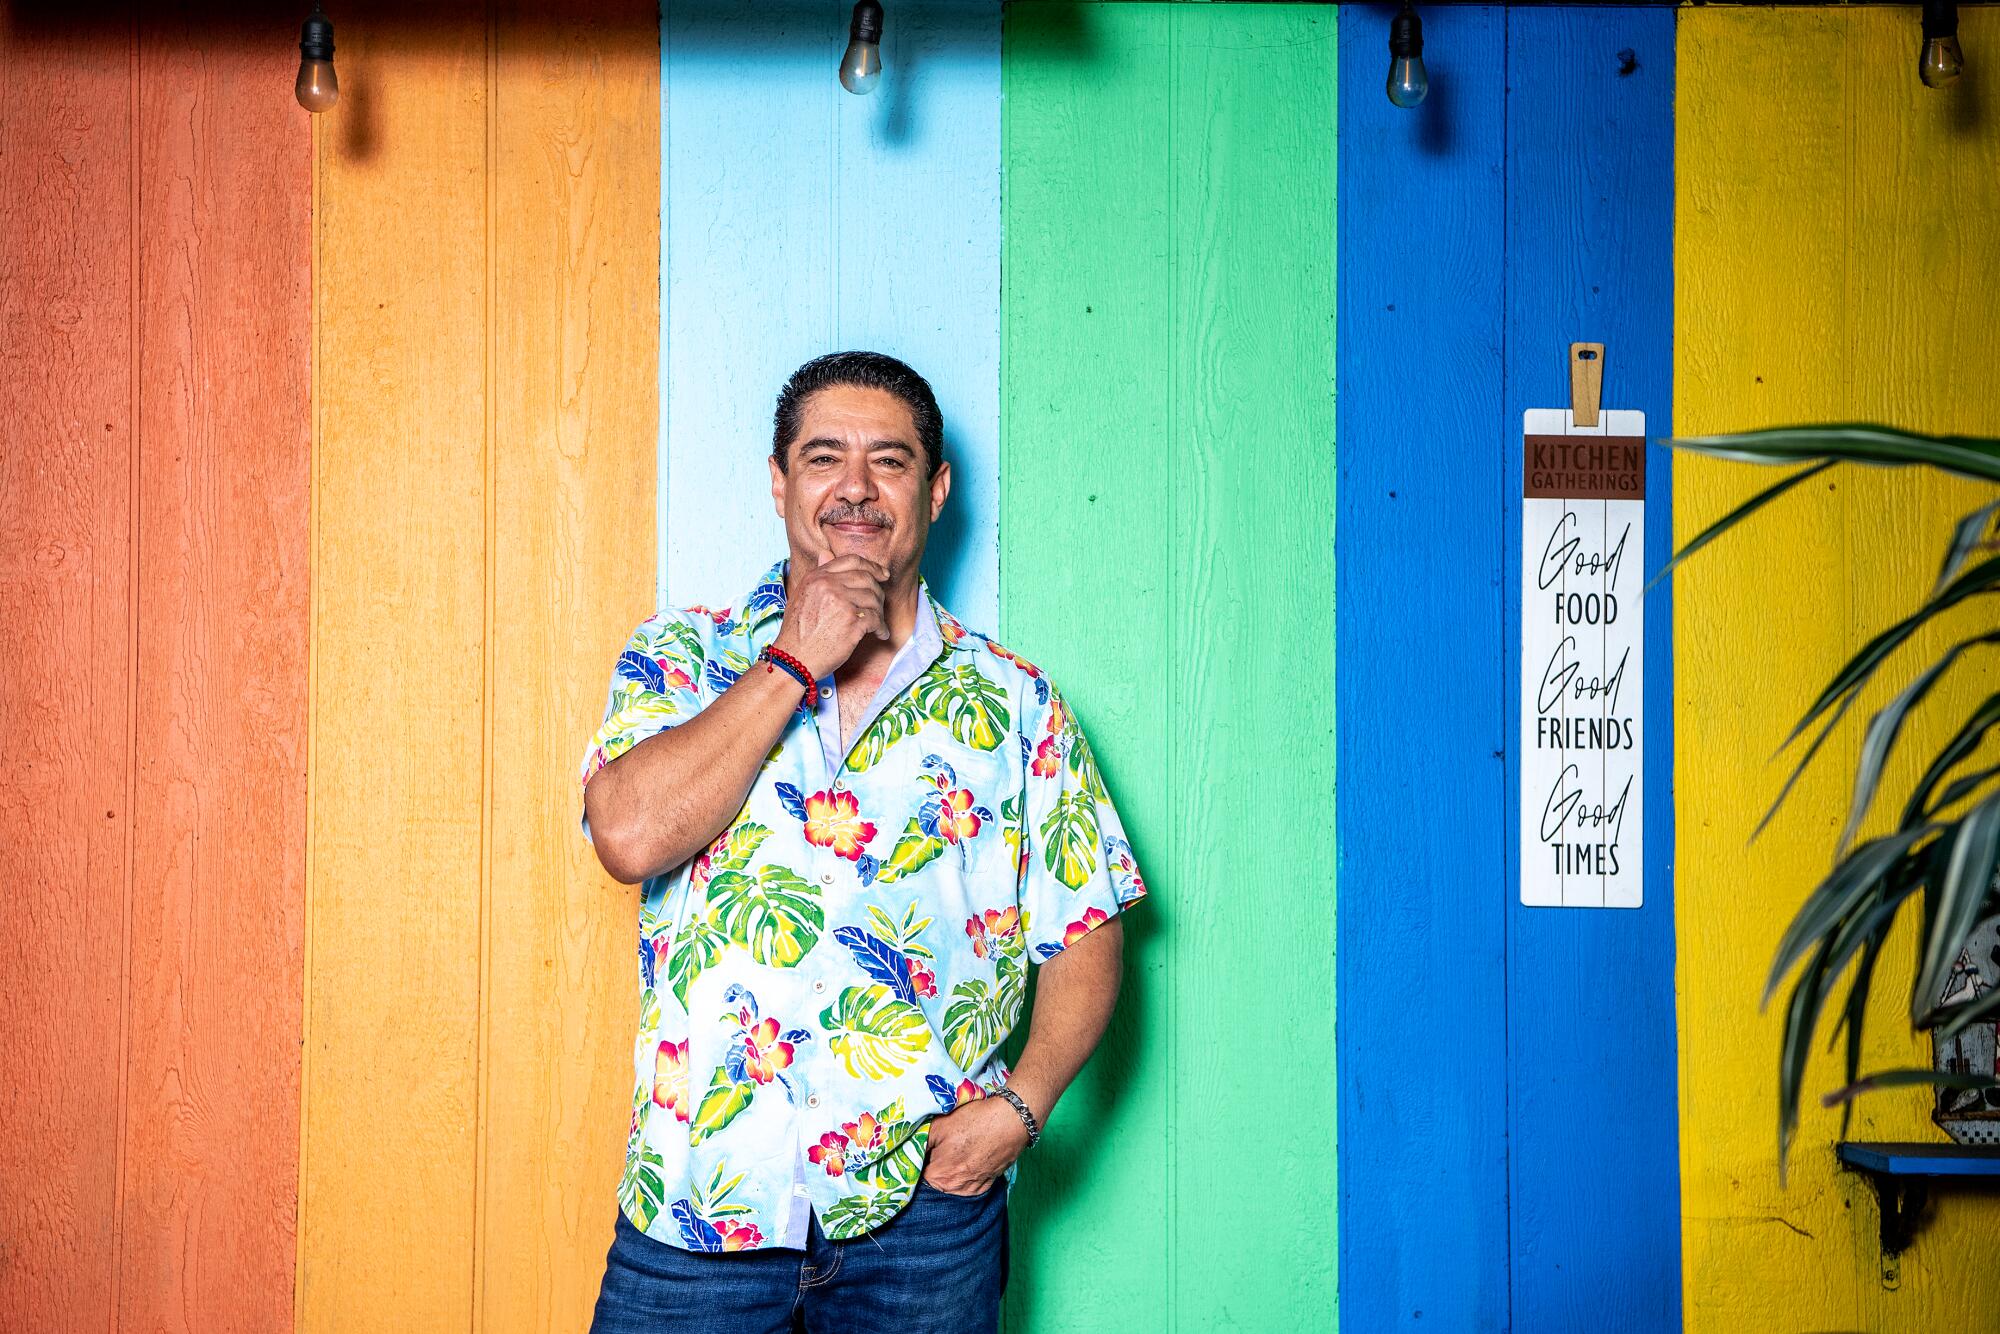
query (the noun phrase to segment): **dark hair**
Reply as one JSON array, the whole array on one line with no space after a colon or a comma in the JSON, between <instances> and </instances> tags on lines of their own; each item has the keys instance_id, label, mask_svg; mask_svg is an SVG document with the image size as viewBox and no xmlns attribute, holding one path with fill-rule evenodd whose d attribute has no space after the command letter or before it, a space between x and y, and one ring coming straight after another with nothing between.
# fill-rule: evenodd
<instances>
[{"instance_id":1,"label":"dark hair","mask_svg":"<svg viewBox=\"0 0 2000 1334\"><path fill-rule=\"evenodd\" d=\"M800 418L809 396L822 389L845 386L880 389L895 395L908 407L927 460L928 475L935 476L943 461L942 419L933 391L925 378L899 359L871 351L843 351L814 358L797 369L789 378L778 396L774 417L773 457L782 471L788 471L787 446L800 429Z\"/></svg>"}]
</instances>

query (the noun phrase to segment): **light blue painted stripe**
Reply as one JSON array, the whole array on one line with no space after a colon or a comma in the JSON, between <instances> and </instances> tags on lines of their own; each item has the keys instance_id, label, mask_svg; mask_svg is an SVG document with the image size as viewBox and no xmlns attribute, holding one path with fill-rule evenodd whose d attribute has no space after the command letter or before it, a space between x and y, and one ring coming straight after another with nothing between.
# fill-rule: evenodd
<instances>
[{"instance_id":1,"label":"light blue painted stripe","mask_svg":"<svg viewBox=\"0 0 2000 1334\"><path fill-rule=\"evenodd\" d=\"M772 509L766 465L775 395L788 373L815 354L865 347L904 358L932 382L944 413L955 488L925 565L940 600L977 629L997 624L1000 104L1000 7L994 0L888 5L882 85L869 97L850 96L835 81L851 4L663 0L662 152L663 156L660 563L662 604L730 601L785 549L782 528Z\"/></svg>"}]
</instances>

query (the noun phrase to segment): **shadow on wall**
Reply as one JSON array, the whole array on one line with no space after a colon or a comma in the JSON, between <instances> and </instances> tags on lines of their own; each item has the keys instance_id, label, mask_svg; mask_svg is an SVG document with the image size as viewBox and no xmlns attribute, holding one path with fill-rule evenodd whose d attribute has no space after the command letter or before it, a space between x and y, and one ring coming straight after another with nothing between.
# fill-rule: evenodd
<instances>
[{"instance_id":1,"label":"shadow on wall","mask_svg":"<svg viewBox=\"0 0 2000 1334\"><path fill-rule=\"evenodd\" d=\"M611 0L573 0L557 12L488 6L453 0L412 9L378 0L331 0L324 7L335 28L335 64L345 113L340 119L343 154L361 161L373 156L380 122L363 40L371 34L396 32L398 53L424 52L423 36L434 33L439 55L457 52L467 17L483 13L505 29L514 55L524 46L560 58L568 47L561 34L584 28L599 36L620 32L657 50L665 30L678 48L778 61L818 53L826 60L829 80L847 40L850 5L843 0L762 0L751 8L739 3L687 5L661 0L662 22L636 22L631 6ZM236 0L196 0L137 19L128 8L83 9L54 0L19 0L10 7L10 40L25 45L93 43L120 52L129 50L136 24L199 29L209 48L224 51L263 46L295 48L311 0L253 7ZM926 55L991 44L993 0L947 0L926 5L920 36L906 42L911 30L890 14L885 34L884 63L898 75L885 81L884 142L893 145L912 139ZM1031 56L1085 61L1094 55L1088 27L1076 7L1050 7L1057 21L1042 20L1024 52Z\"/></svg>"},{"instance_id":2,"label":"shadow on wall","mask_svg":"<svg viewBox=\"0 0 2000 1334\"><path fill-rule=\"evenodd\" d=\"M141 21L127 7L80 8L63 0L11 0L9 33L19 42L69 42L91 37L115 48L128 45L136 23L200 27L211 46L220 49L264 44L295 45L312 0L250 6L238 0L195 0L170 7L152 7ZM836 54L846 41L850 6L846 0L755 0L753 23L744 3L686 5L686 0L660 0L678 43L701 50L744 56L794 56L832 43ZM484 12L511 31L528 22L627 29L637 41L658 42L661 23L635 21L629 7L575 0L554 13L540 7L488 7L465 0L442 0L415 9L378 0L321 0L336 31L336 66L345 34L365 26L406 36L436 33L440 51L452 46L468 15ZM991 44L991 13L1000 0L927 0L924 13L925 40L935 49ZM1079 8L1053 5L1015 52L1033 58L1088 59L1098 53ZM898 24L891 6L884 41L895 42ZM422 43L403 42L403 49L423 50Z\"/></svg>"},{"instance_id":3,"label":"shadow on wall","mask_svg":"<svg viewBox=\"0 0 2000 1334\"><path fill-rule=\"evenodd\" d=\"M1155 892L1119 915L1123 934L1120 992L1113 1018L1086 1067L1095 1077L1078 1078L1066 1091L1051 1124L1057 1128L1021 1157L1018 1186L1009 1201L1010 1250L1016 1261L1039 1253L1032 1239L1049 1232L1058 1236L1066 1216L1073 1216L1067 1199L1074 1184L1088 1179L1094 1167L1112 1153L1130 1152L1134 1146L1107 1144L1088 1128L1126 1124L1120 1113L1137 1086L1125 1073L1141 1068L1146 1050L1167 1041L1168 1034L1146 1028L1145 1017L1156 1012L1162 998L1148 995L1148 971L1164 967L1172 951L1168 896ZM1044 1285L1017 1271L1006 1288L1007 1328L1033 1330L1045 1327L1035 1313ZM1158 886L1167 863L1165 850L1131 832L1134 858ZM1135 783L1109 758L1100 761L1106 786L1114 793L1134 791ZM1023 1021L1004 1045L1004 1058L1010 1070L1018 1064L1030 1027ZM1033 1016L1040 969L1032 969L1021 1015Z\"/></svg>"}]
</instances>

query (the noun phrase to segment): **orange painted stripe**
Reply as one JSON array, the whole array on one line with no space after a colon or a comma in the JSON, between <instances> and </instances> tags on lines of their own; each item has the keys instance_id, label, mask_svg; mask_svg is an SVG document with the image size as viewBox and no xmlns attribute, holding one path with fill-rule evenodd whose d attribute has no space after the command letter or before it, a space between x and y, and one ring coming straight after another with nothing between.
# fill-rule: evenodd
<instances>
[{"instance_id":1,"label":"orange painted stripe","mask_svg":"<svg viewBox=\"0 0 2000 1334\"><path fill-rule=\"evenodd\" d=\"M295 64L281 44L215 43L209 13L200 32L168 20L60 33L9 28L0 39L11 90L0 106L1 363L0 521L12 539L0 550L9 650L0 660L0 792L13 832L0 850L0 974L9 978L0 1025L16 1118L0 1150L0 1309L24 1328L282 1329L291 1306L300 1009L305 777L308 135L304 117L285 95Z\"/></svg>"},{"instance_id":2,"label":"orange painted stripe","mask_svg":"<svg viewBox=\"0 0 2000 1334\"><path fill-rule=\"evenodd\" d=\"M586 1326L611 1236L629 1107L635 890L609 882L578 833L575 765L600 713L611 665L631 628L653 609L657 435L659 67L657 8L644 0L602 0L552 16L460 2L410 21L380 4L341 21L341 101L317 133L313 737L298 1328L329 1331Z\"/></svg>"},{"instance_id":3,"label":"orange painted stripe","mask_svg":"<svg viewBox=\"0 0 2000 1334\"><path fill-rule=\"evenodd\" d=\"M0 527L0 597L9 639L0 664L0 806L9 830L0 847L0 948L0 1036L9 1088L9 1133L0 1136L0 1230L10 1257L0 1269L0 1307L38 1328L105 1328L115 1311L127 879L131 856L132 488L136 459L133 369L133 177L129 46L22 33L11 9L0 10L0 59L10 86L0 105L0 309Z\"/></svg>"}]
</instances>

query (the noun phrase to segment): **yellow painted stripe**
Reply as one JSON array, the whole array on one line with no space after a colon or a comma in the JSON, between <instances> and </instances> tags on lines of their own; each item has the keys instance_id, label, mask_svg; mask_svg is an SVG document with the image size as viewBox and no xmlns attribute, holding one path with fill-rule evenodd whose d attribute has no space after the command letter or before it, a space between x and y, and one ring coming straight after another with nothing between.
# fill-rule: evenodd
<instances>
[{"instance_id":1,"label":"yellow painted stripe","mask_svg":"<svg viewBox=\"0 0 2000 1334\"><path fill-rule=\"evenodd\" d=\"M500 33L494 187L494 408L488 820L490 854L478 1329L577 1331L587 1327L612 1233L629 1116L636 1009L636 890L610 881L579 834L576 765L599 718L612 665L634 625L652 612L656 580L659 300L659 60L657 5L650 0L599 0L588 22L575 7L526 9Z\"/></svg>"},{"instance_id":2,"label":"yellow painted stripe","mask_svg":"<svg viewBox=\"0 0 2000 1334\"><path fill-rule=\"evenodd\" d=\"M412 26L357 20L341 30L342 101L318 134L314 729L298 1312L303 1329L582 1328L610 1240L629 1081L632 892L604 878L576 831L575 761L595 721L611 657L652 602L656 479L658 55L655 10L622 1L560 23L460 4Z\"/></svg>"},{"instance_id":3,"label":"yellow painted stripe","mask_svg":"<svg viewBox=\"0 0 2000 1334\"><path fill-rule=\"evenodd\" d=\"M1677 910L1686 1327L1691 1331L1850 1329L1930 1331L1961 1327L1990 1295L1986 1241L2000 1225L2000 1200L1953 1193L1898 1267L1882 1268L1872 1194L1833 1162L1839 1115L1809 1107L1785 1189L1775 1169L1777 1008L1760 1018L1755 1005L1778 934L1826 864L1845 804L1860 721L1851 719L1754 848L1744 844L1786 771L1766 758L1848 653L1927 591L1952 521L1991 491L1923 476L1848 468L1764 516L1676 576ZM1685 9L1680 19L1675 429L1691 434L1810 420L1879 419L1925 430L2000 433L2000 171L2000 124L1967 87L1933 93L1918 85L1913 9ZM1865 1058L1871 1068L1929 1062L1929 1045L1910 1038L1905 1010L1914 950L1906 928L1882 959ZM1682 540L1776 473L1683 458L1675 468L1676 529ZM1902 744L1889 789L1906 791L1921 759L1993 684L1993 663L1981 662L1949 682ZM1923 1093L1883 1092L1862 1100L1852 1131L1859 1138L1937 1138ZM1971 610L1897 659L1902 681L1987 612ZM1965 9L1960 28L1968 51L2000 52L2000 11ZM1809 1076L1808 1101L1840 1083L1839 1061L1827 1056Z\"/></svg>"}]
</instances>

